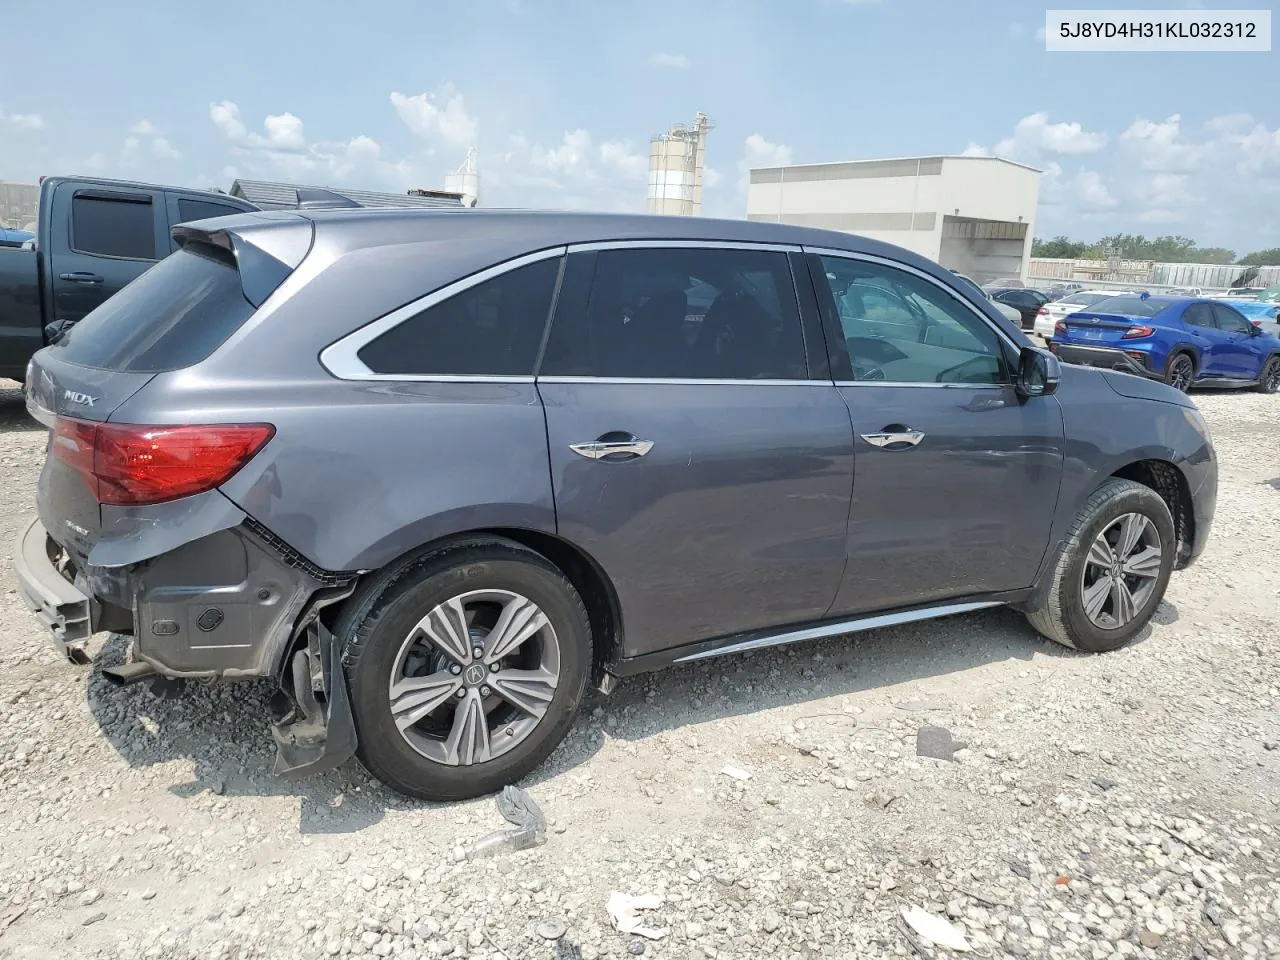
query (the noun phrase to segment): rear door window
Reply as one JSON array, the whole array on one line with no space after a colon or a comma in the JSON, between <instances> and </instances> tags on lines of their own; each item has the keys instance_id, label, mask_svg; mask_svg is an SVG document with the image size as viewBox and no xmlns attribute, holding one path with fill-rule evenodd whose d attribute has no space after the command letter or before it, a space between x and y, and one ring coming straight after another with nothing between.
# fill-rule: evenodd
<instances>
[{"instance_id":1,"label":"rear door window","mask_svg":"<svg viewBox=\"0 0 1280 960\"><path fill-rule=\"evenodd\" d=\"M245 212L238 208L227 204L186 198L178 198L177 202L178 210L178 223L186 223L200 220L226 216Z\"/></svg>"},{"instance_id":2,"label":"rear door window","mask_svg":"<svg viewBox=\"0 0 1280 960\"><path fill-rule=\"evenodd\" d=\"M785 253L763 250L671 247L603 250L595 254L594 277L584 312L560 310L552 329L540 375L636 379L719 380L804 379L808 376L803 332L790 267Z\"/></svg>"},{"instance_id":3,"label":"rear door window","mask_svg":"<svg viewBox=\"0 0 1280 960\"><path fill-rule=\"evenodd\" d=\"M167 257L87 315L51 347L61 359L88 367L140 373L154 373L183 368L204 360L253 314L255 308L245 299L237 270L212 250L206 254L199 245L192 245Z\"/></svg>"},{"instance_id":4,"label":"rear door window","mask_svg":"<svg viewBox=\"0 0 1280 960\"><path fill-rule=\"evenodd\" d=\"M417 376L531 376L547 325L562 258L549 258L520 266L461 291L420 311L369 342L358 351L358 358L375 374Z\"/></svg>"},{"instance_id":5,"label":"rear door window","mask_svg":"<svg viewBox=\"0 0 1280 960\"><path fill-rule=\"evenodd\" d=\"M76 252L98 256L151 260L156 259L154 207L150 196L118 197L81 192L75 195L72 202L72 248Z\"/></svg>"},{"instance_id":6,"label":"rear door window","mask_svg":"<svg viewBox=\"0 0 1280 960\"><path fill-rule=\"evenodd\" d=\"M1212 311L1209 304L1201 303L1188 305L1183 314L1184 323L1193 326L1205 328L1215 328L1215 323Z\"/></svg>"}]
</instances>

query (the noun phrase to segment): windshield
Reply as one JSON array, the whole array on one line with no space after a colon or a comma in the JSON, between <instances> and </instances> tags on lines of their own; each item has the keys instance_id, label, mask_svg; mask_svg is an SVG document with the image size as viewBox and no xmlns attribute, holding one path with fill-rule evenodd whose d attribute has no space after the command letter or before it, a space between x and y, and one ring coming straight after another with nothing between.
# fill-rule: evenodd
<instances>
[{"instance_id":1,"label":"windshield","mask_svg":"<svg viewBox=\"0 0 1280 960\"><path fill-rule=\"evenodd\" d=\"M1144 300L1137 296L1123 295L1106 298L1093 304L1091 312L1115 314L1125 316L1152 317L1161 311L1166 304L1149 299Z\"/></svg>"}]
</instances>

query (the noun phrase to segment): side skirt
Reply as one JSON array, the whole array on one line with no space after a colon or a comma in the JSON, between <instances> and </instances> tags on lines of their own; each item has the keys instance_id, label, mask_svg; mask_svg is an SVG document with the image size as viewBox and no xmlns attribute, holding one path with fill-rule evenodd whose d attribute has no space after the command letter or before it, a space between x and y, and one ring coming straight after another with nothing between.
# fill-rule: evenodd
<instances>
[{"instance_id":1,"label":"side skirt","mask_svg":"<svg viewBox=\"0 0 1280 960\"><path fill-rule=\"evenodd\" d=\"M759 649L848 634L908 623L944 617L998 606L1015 604L1025 599L1032 591L1024 590L951 601L944 604L916 607L790 626L712 639L671 649L618 660L608 665L608 673L616 677L626 677L663 669L669 666Z\"/></svg>"}]
</instances>

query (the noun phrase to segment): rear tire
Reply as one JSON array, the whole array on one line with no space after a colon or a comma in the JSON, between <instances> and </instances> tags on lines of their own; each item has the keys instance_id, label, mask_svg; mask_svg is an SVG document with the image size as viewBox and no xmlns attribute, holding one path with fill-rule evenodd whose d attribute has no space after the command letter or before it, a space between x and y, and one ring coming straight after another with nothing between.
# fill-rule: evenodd
<instances>
[{"instance_id":1,"label":"rear tire","mask_svg":"<svg viewBox=\"0 0 1280 960\"><path fill-rule=\"evenodd\" d=\"M485 538L460 541L398 563L373 580L351 600L334 633L342 645L358 742L357 757L374 777L401 793L424 800L457 801L489 794L523 778L546 760L570 729L582 701L591 669L592 643L588 616L579 594L559 569L539 554L512 541ZM513 645L507 654L494 657L508 642Z\"/></svg>"},{"instance_id":2,"label":"rear tire","mask_svg":"<svg viewBox=\"0 0 1280 960\"><path fill-rule=\"evenodd\" d=\"M1174 387L1184 393L1188 393L1195 379L1195 362L1191 355L1185 352L1180 352L1174 354L1168 361L1164 378L1164 382Z\"/></svg>"},{"instance_id":3,"label":"rear tire","mask_svg":"<svg viewBox=\"0 0 1280 960\"><path fill-rule=\"evenodd\" d=\"M1152 489L1133 481L1112 477L1085 501L1050 572L1051 582L1043 606L1026 612L1031 625L1044 637L1083 652L1105 652L1121 648L1146 626L1162 599L1172 571L1178 547L1173 520L1166 502Z\"/></svg>"},{"instance_id":4,"label":"rear tire","mask_svg":"<svg viewBox=\"0 0 1280 960\"><path fill-rule=\"evenodd\" d=\"M1266 394L1274 394L1280 391L1280 355L1273 355L1265 363L1258 383L1255 388L1258 392Z\"/></svg>"}]
</instances>

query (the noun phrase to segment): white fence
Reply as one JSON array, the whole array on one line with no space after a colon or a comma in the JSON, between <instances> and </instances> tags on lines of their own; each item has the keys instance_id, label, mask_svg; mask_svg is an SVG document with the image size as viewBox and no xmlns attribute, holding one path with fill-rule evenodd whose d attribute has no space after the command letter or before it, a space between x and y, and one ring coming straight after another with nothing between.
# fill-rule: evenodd
<instances>
[{"instance_id":1,"label":"white fence","mask_svg":"<svg viewBox=\"0 0 1280 960\"><path fill-rule=\"evenodd\" d=\"M1170 263L1135 260L1101 260L1030 258L1026 278L1033 283L1076 282L1086 285L1111 285L1140 286L1153 289L1179 288L1199 288L1203 291L1223 291L1232 287L1248 267L1237 265ZM1257 276L1247 286L1259 289L1280 284L1280 266L1259 267Z\"/></svg>"}]
</instances>

